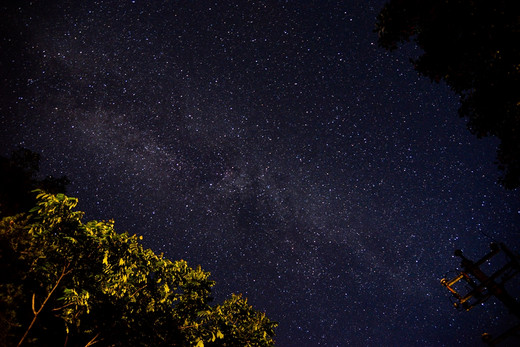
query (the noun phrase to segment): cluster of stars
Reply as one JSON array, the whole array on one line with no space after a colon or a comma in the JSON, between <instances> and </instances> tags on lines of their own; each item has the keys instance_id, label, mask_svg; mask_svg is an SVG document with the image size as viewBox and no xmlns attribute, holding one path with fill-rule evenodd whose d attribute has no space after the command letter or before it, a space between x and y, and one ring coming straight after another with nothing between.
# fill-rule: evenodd
<instances>
[{"instance_id":1,"label":"cluster of stars","mask_svg":"<svg viewBox=\"0 0 520 347\"><path fill-rule=\"evenodd\" d=\"M383 1L278 3L250 1L239 4L226 2L148 2L114 3L98 1L73 4L52 4L44 11L35 3L6 9L4 16L19 23L5 31L22 47L7 54L11 62L1 108L1 144L6 150L20 144L43 154L42 172L71 178L70 195L77 196L88 218L115 219L118 230L144 235L145 245L174 259L182 258L211 272L217 283L214 295L219 301L232 292L244 292L252 304L280 323L278 345L451 345L477 341L484 325L499 322L499 309L491 305L492 317L458 316L437 280L458 263L450 257L454 248L471 248L476 258L485 251L490 237L518 244L514 237L519 218L516 196L494 184L498 174L492 164L494 141L477 142L456 117L457 102L445 86L431 85L413 72L407 58L418 53L411 47L400 56L377 49L372 27Z\"/></svg>"}]
</instances>

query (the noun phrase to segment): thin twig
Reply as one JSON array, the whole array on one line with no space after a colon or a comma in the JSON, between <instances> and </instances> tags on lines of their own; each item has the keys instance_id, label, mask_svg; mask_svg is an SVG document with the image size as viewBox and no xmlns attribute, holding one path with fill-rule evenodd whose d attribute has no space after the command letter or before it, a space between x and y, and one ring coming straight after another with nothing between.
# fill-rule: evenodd
<instances>
[{"instance_id":1,"label":"thin twig","mask_svg":"<svg viewBox=\"0 0 520 347\"><path fill-rule=\"evenodd\" d=\"M100 334L101 333L96 334L85 346L86 347L90 346L98 342L99 341L95 341Z\"/></svg>"},{"instance_id":2,"label":"thin twig","mask_svg":"<svg viewBox=\"0 0 520 347\"><path fill-rule=\"evenodd\" d=\"M67 304L60 307L54 308L53 307L52 311L58 311L62 309L75 304L74 302L71 302Z\"/></svg>"},{"instance_id":3,"label":"thin twig","mask_svg":"<svg viewBox=\"0 0 520 347\"><path fill-rule=\"evenodd\" d=\"M32 310L35 316L36 314L37 316L37 313L35 309L35 293L33 293L32 300Z\"/></svg>"},{"instance_id":4,"label":"thin twig","mask_svg":"<svg viewBox=\"0 0 520 347\"><path fill-rule=\"evenodd\" d=\"M145 288L146 288L147 284L145 284L145 285L137 289L130 297L134 297L138 292Z\"/></svg>"}]
</instances>

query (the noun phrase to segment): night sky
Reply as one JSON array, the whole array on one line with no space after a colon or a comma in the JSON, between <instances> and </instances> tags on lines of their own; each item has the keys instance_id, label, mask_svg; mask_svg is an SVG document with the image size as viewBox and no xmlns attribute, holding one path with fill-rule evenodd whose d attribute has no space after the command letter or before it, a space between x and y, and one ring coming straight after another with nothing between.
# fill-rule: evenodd
<instances>
[{"instance_id":1,"label":"night sky","mask_svg":"<svg viewBox=\"0 0 520 347\"><path fill-rule=\"evenodd\" d=\"M457 115L458 97L442 84L434 84L414 71L409 59L421 53L411 43L390 54L376 45L375 18L385 1L212 1L160 0L112 1L36 1L1 5L0 155L7 156L19 146L41 153L41 173L69 177L68 195L78 197L86 219L116 219L116 230L144 235L144 245L173 259L183 259L212 273L215 302L221 302L233 292L246 294L251 304L279 323L276 341L279 346L479 345L481 332L503 331L515 322L501 305L492 300L469 312L457 312L439 279L454 276L460 261L452 253L458 248L475 261L486 253L492 240L503 241L512 249L519 249L520 202L518 191L508 191L495 183L501 174L494 164L497 139L476 139Z\"/></svg>"}]
</instances>

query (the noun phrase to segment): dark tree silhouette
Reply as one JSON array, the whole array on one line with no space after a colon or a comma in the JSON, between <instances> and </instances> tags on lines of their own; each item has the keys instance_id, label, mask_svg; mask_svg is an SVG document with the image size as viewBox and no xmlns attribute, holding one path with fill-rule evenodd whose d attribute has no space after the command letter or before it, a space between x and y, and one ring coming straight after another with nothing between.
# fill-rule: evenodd
<instances>
[{"instance_id":1,"label":"dark tree silhouette","mask_svg":"<svg viewBox=\"0 0 520 347\"><path fill-rule=\"evenodd\" d=\"M461 104L459 115L468 119L468 129L478 137L495 136L501 141L497 155L498 166L503 172L500 183L511 190L520 186L520 17L517 1L508 0L486 1L456 0L452 1L438 0L421 1L411 0L391 0L384 7L378 17L375 30L379 35L379 45L389 50L396 49L400 43L413 39L424 52L418 59L412 61L418 72L436 82L444 80L451 89L460 96Z\"/></svg>"},{"instance_id":2,"label":"dark tree silhouette","mask_svg":"<svg viewBox=\"0 0 520 347\"><path fill-rule=\"evenodd\" d=\"M70 182L65 176L58 178L48 176L43 179L38 179L40 155L27 149L22 148L13 152L10 158L0 157L0 217L8 216L27 211L30 208L36 204L36 194L31 191L36 189L40 189L53 194L61 193L65 193L66 187Z\"/></svg>"}]
</instances>

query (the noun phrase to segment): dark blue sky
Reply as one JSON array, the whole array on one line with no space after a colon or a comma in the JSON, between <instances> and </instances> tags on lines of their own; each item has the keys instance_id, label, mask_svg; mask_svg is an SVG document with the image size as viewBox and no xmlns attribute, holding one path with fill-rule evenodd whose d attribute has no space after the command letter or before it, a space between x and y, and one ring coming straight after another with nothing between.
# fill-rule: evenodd
<instances>
[{"instance_id":1,"label":"dark blue sky","mask_svg":"<svg viewBox=\"0 0 520 347\"><path fill-rule=\"evenodd\" d=\"M460 265L452 251L459 247L473 260L485 254L492 238L517 249L520 217L518 192L508 192L495 183L500 174L494 162L497 140L477 140L466 129L464 120L457 118L458 98L443 85L433 84L414 72L408 58L419 54L411 43L391 54L378 47L373 24L383 1L135 1L27 1L2 7L2 80L0 144L4 156L20 145L42 154L42 172L71 179L68 194L79 198L87 219L116 219L116 230L142 234L146 245L172 259L185 259L193 266L200 264L216 279L215 299L221 301L233 292L243 292L254 306L281 324L277 331L278 346L478 345L481 332L503 330L513 319L493 300L467 313L455 311L439 280Z\"/></svg>"}]
</instances>

